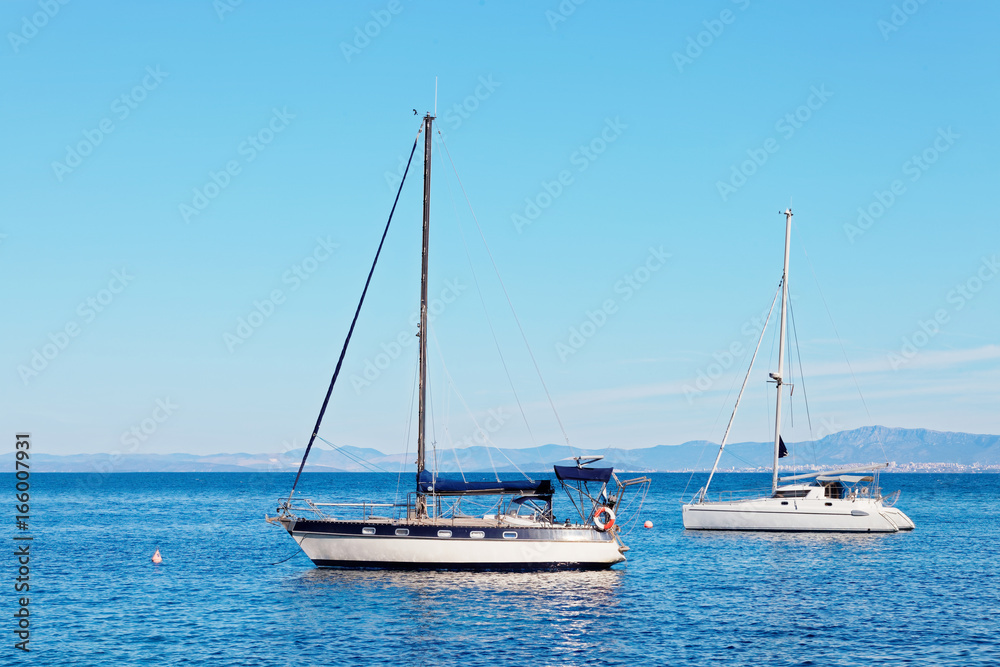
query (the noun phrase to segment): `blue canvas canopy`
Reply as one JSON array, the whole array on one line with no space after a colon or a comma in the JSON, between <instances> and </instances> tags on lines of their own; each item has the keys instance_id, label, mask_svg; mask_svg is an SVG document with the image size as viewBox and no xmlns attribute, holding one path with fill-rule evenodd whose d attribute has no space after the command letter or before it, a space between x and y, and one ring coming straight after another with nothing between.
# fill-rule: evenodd
<instances>
[{"instance_id":1,"label":"blue canvas canopy","mask_svg":"<svg viewBox=\"0 0 1000 667\"><path fill-rule=\"evenodd\" d=\"M558 479L570 481L590 481L606 483L610 480L614 468L583 468L575 466L559 466L557 465L553 468Z\"/></svg>"},{"instance_id":2,"label":"blue canvas canopy","mask_svg":"<svg viewBox=\"0 0 1000 667\"><path fill-rule=\"evenodd\" d=\"M425 470L420 475L418 483L418 492L423 493L431 493L441 495L484 494L552 495L553 489L551 480L541 480L537 481L525 480L481 481L468 482L461 480L439 478L435 480L430 472Z\"/></svg>"}]
</instances>

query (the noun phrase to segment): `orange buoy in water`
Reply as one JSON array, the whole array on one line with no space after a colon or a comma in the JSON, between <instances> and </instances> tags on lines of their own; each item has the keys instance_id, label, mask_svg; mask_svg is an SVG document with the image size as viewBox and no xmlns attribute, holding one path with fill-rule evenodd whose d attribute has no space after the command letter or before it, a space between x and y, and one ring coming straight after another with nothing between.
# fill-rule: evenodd
<instances>
[{"instance_id":1,"label":"orange buoy in water","mask_svg":"<svg viewBox=\"0 0 1000 667\"><path fill-rule=\"evenodd\" d=\"M644 523L644 527L648 529L652 528L654 523L650 520L646 520Z\"/></svg>"},{"instance_id":2,"label":"orange buoy in water","mask_svg":"<svg viewBox=\"0 0 1000 667\"><path fill-rule=\"evenodd\" d=\"M162 562L162 558L158 549L159 548L157 548L151 559L153 563L157 563L157 564Z\"/></svg>"}]
</instances>

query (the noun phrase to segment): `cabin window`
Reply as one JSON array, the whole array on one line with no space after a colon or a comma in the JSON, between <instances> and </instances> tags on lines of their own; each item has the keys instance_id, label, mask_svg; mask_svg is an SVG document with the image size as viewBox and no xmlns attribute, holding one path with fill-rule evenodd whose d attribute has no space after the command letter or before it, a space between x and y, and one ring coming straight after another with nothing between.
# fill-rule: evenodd
<instances>
[{"instance_id":1,"label":"cabin window","mask_svg":"<svg viewBox=\"0 0 1000 667\"><path fill-rule=\"evenodd\" d=\"M452 537L452 531L450 530L439 530L436 535L440 538L448 538Z\"/></svg>"},{"instance_id":2,"label":"cabin window","mask_svg":"<svg viewBox=\"0 0 1000 667\"><path fill-rule=\"evenodd\" d=\"M373 527L364 527L362 530L362 534L367 535L375 535L376 531L377 530Z\"/></svg>"},{"instance_id":3,"label":"cabin window","mask_svg":"<svg viewBox=\"0 0 1000 667\"><path fill-rule=\"evenodd\" d=\"M783 501L782 500L781 505L786 506L788 505L788 503L787 501Z\"/></svg>"},{"instance_id":4,"label":"cabin window","mask_svg":"<svg viewBox=\"0 0 1000 667\"><path fill-rule=\"evenodd\" d=\"M829 498L842 499L844 496L844 488L842 484L838 482L834 482L825 486L825 496Z\"/></svg>"},{"instance_id":5,"label":"cabin window","mask_svg":"<svg viewBox=\"0 0 1000 667\"><path fill-rule=\"evenodd\" d=\"M774 497L779 498L801 498L806 497L809 493L810 489L792 489L790 490L779 490L775 492Z\"/></svg>"},{"instance_id":6,"label":"cabin window","mask_svg":"<svg viewBox=\"0 0 1000 667\"><path fill-rule=\"evenodd\" d=\"M409 530L405 528L399 528L395 529L395 535L398 536L408 536L409 534Z\"/></svg>"},{"instance_id":7,"label":"cabin window","mask_svg":"<svg viewBox=\"0 0 1000 667\"><path fill-rule=\"evenodd\" d=\"M825 505L825 506L832 507L833 505L834 504L830 502L826 502Z\"/></svg>"},{"instance_id":8,"label":"cabin window","mask_svg":"<svg viewBox=\"0 0 1000 667\"><path fill-rule=\"evenodd\" d=\"M517 532L513 531L507 531L503 532L503 538L506 539L517 539L518 536Z\"/></svg>"},{"instance_id":9,"label":"cabin window","mask_svg":"<svg viewBox=\"0 0 1000 667\"><path fill-rule=\"evenodd\" d=\"M471 531L470 534L470 538L475 539L481 539L485 537L485 535L484 531Z\"/></svg>"}]
</instances>

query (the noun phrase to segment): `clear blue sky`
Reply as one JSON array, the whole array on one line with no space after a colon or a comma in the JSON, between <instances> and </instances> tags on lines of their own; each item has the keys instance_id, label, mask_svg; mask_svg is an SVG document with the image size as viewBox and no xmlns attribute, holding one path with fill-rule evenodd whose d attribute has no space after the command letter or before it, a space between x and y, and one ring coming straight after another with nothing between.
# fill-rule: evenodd
<instances>
[{"instance_id":1,"label":"clear blue sky","mask_svg":"<svg viewBox=\"0 0 1000 667\"><path fill-rule=\"evenodd\" d=\"M790 281L814 434L871 424L996 433L1000 376L997 178L1000 7L992 3L887 2L539 3L281 3L186 1L164 3L4 2L0 7L3 147L0 156L1 432L30 429L38 452L279 452L308 438L393 196L389 181L412 144L421 114L432 109L438 77L438 119L572 444L585 448L650 446L721 437L744 360L728 361L726 350L753 346L751 319L766 309L780 278L784 207L796 212ZM494 411L492 440L506 448L563 441L446 161L435 163L430 294L459 294L433 322L451 383L431 342L435 432L440 447L475 433L458 392L481 423ZM338 443L403 452L417 345L407 344L368 387L351 384L392 340L411 340L419 286L420 187L415 177L406 188L324 428L323 436ZM766 440L772 431L766 372L777 366L769 330L733 440ZM456 207L495 328L535 437L528 437L500 365L459 233ZM244 342L234 345L238 322L278 289L280 302ZM572 355L560 346L608 301L612 311ZM798 388L787 441L810 438ZM529 225L515 225L528 199L545 206ZM868 404L862 405L837 334Z\"/></svg>"}]
</instances>

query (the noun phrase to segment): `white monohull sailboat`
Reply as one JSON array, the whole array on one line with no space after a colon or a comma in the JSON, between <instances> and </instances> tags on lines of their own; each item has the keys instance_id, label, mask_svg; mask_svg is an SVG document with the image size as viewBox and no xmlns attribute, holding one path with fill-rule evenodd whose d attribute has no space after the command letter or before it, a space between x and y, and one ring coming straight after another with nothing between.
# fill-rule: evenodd
<instances>
[{"instance_id":1,"label":"white monohull sailboat","mask_svg":"<svg viewBox=\"0 0 1000 667\"><path fill-rule=\"evenodd\" d=\"M768 375L777 387L772 480L770 493L738 498L728 497L710 501L708 491L720 460L750 373L746 376L706 485L688 502L682 505L683 524L686 529L696 530L816 531L821 532L893 532L912 530L915 526L911 519L894 505L899 496L899 490L884 497L878 485L879 471L887 467L888 463L813 472L779 478L779 459L787 453L781 434L781 415L784 374L789 257L792 212L788 208L784 213L786 220L784 267L781 283L781 293L778 370ZM750 363L751 371L763 336L763 330Z\"/></svg>"},{"instance_id":2,"label":"white monohull sailboat","mask_svg":"<svg viewBox=\"0 0 1000 667\"><path fill-rule=\"evenodd\" d=\"M402 503L324 503L292 498L326 410L391 221L390 215L325 399L289 495L267 521L282 526L317 566L356 568L445 569L603 569L625 560L626 547L622 539L622 525L636 516L650 481L645 477L621 481L611 467L591 467L603 457L575 458L573 465L554 465L555 478L567 494L573 509L569 515L557 520L552 505L554 486L551 479L476 481L443 478L426 467L428 254L432 128L435 117L428 113L423 119L424 151L423 229L418 368L419 374L417 448L415 487ZM622 505L622 497L633 486L640 503ZM469 509L487 497L488 512ZM403 177L404 183L419 140L419 132Z\"/></svg>"}]
</instances>

